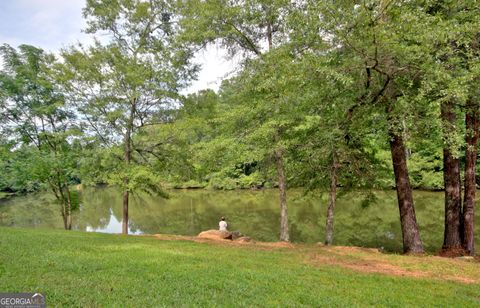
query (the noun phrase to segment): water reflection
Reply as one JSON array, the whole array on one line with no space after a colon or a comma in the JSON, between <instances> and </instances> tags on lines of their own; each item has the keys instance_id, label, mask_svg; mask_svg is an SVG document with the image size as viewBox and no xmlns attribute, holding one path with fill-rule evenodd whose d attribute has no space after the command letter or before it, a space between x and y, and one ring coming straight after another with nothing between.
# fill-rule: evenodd
<instances>
[{"instance_id":1,"label":"water reflection","mask_svg":"<svg viewBox=\"0 0 480 308\"><path fill-rule=\"evenodd\" d=\"M136 234L162 233L194 235L203 230L217 228L219 217L226 216L231 230L237 230L259 241L276 241L279 236L279 211L277 192L273 190L257 191L216 191L197 190L193 191L172 191L170 200L142 194L136 194L131 198L129 231ZM342 195L338 200L335 221L335 234L334 243L338 245L351 245L371 247L380 247L392 251L401 251L401 233L395 191L382 191L376 193L378 201L366 208L361 206L363 200L361 195L354 192ZM101 189L86 189L81 193L82 203L80 209L74 215L74 229L88 231L115 233L121 233L122 209L122 194L115 188L103 188ZM34 196L19 197L0 204L0 225L9 226L62 228L63 225L58 206L49 194L39 194ZM291 239L295 242L317 242L324 240L324 230L327 196L304 196L300 190L289 191L289 210ZM441 247L443 236L443 192L423 192L415 191L416 210L422 238L428 251L437 251ZM480 223L477 215L476 234L480 232Z\"/></svg>"},{"instance_id":2,"label":"water reflection","mask_svg":"<svg viewBox=\"0 0 480 308\"><path fill-rule=\"evenodd\" d=\"M85 231L90 232L111 233L117 233L121 232L122 228L122 221L117 219L113 213L113 211L110 211L110 216L107 221L102 218L101 226L99 227L94 227L90 225L86 225ZM141 234L143 233L139 230L135 230L129 227L128 230L129 234Z\"/></svg>"}]
</instances>

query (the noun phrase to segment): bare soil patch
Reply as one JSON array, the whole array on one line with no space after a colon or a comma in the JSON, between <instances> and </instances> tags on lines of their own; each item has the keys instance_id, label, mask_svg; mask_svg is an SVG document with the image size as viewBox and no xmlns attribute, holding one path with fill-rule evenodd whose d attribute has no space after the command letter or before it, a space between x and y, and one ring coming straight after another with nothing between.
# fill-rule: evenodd
<instances>
[{"instance_id":1,"label":"bare soil patch","mask_svg":"<svg viewBox=\"0 0 480 308\"><path fill-rule=\"evenodd\" d=\"M398 266L382 261L378 260L374 261L362 259L363 260L344 260L337 258L334 256L330 257L322 255L315 255L315 261L321 262L322 264L335 265L339 266L353 270L366 273L378 273L391 275L396 276L422 277L426 277L429 275L424 272L407 270Z\"/></svg>"},{"instance_id":2,"label":"bare soil patch","mask_svg":"<svg viewBox=\"0 0 480 308\"><path fill-rule=\"evenodd\" d=\"M480 283L480 279L465 276L465 275L440 272L433 268L432 270L421 270L413 268L415 265L424 264L428 262L438 262L441 266L452 267L459 267L466 262L462 260L448 259L436 256L402 256L400 261L389 260L388 256L375 249L357 247L329 246L322 249L330 254L329 255L314 253L311 258L311 262L317 265L333 265L364 273L375 273L394 276L399 276L419 278L427 278L452 281L468 284Z\"/></svg>"},{"instance_id":3,"label":"bare soil patch","mask_svg":"<svg viewBox=\"0 0 480 308\"><path fill-rule=\"evenodd\" d=\"M256 248L267 249L295 248L295 244L287 242L268 242L244 241L225 239L221 239L213 237L184 236L178 235L154 234L152 235L137 235L140 236L153 237L162 240L173 240L177 241L179 240L192 241L200 243L205 243L229 246L254 247Z\"/></svg>"}]
</instances>

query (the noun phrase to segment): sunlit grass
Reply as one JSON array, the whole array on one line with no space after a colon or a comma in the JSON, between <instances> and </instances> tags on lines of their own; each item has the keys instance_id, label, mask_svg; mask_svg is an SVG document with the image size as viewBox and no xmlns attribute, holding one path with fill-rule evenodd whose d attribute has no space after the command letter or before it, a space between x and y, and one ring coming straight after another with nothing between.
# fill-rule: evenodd
<instances>
[{"instance_id":1,"label":"sunlit grass","mask_svg":"<svg viewBox=\"0 0 480 308\"><path fill-rule=\"evenodd\" d=\"M480 302L480 286L476 284L464 284L435 278L416 278L360 273L335 265L311 263L311 254L331 255L330 250L314 245L300 246L296 249L266 249L254 246L241 247L175 240L163 241L154 238L46 230L0 228L0 292L41 292L46 295L49 306L221 306L395 306L478 306ZM417 265L405 265L433 270L453 270L450 261L425 258L425 264L419 261ZM362 252L353 252L349 255L338 254L338 258L352 262L365 257ZM464 262L468 273L479 275L479 264ZM392 255L381 256L401 265L408 257Z\"/></svg>"}]
</instances>

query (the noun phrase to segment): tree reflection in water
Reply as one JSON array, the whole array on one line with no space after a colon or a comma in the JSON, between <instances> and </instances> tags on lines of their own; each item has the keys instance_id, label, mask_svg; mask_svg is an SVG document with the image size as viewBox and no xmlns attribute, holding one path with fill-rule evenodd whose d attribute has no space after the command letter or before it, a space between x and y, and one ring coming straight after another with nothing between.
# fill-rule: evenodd
<instances>
[{"instance_id":1,"label":"tree reflection in water","mask_svg":"<svg viewBox=\"0 0 480 308\"><path fill-rule=\"evenodd\" d=\"M279 210L276 190L252 191L246 190L232 191L185 190L173 190L168 200L153 196L137 194L131 199L129 233L196 235L203 230L218 228L219 217L225 216L229 224L229 229L239 231L259 241L277 241L279 237ZM381 247L390 251L402 251L401 233L398 217L398 209L394 191L376 191L378 202L367 207L362 207L363 195L353 192L344 194L338 200L335 220L334 243L338 245L352 245L370 247ZM74 213L74 229L88 231L115 233L121 233L122 205L121 194L114 188L89 188L82 191L80 209ZM19 197L0 203L0 225L6 226L63 228L58 206L49 194L39 194ZM324 229L327 199L326 194L304 196L302 190L291 190L289 194L289 212L291 235L291 240L295 242L318 242L324 240ZM438 251L442 245L443 225L443 192L415 191L416 209L422 238L428 251ZM476 233L480 232L480 222L477 215Z\"/></svg>"}]
</instances>

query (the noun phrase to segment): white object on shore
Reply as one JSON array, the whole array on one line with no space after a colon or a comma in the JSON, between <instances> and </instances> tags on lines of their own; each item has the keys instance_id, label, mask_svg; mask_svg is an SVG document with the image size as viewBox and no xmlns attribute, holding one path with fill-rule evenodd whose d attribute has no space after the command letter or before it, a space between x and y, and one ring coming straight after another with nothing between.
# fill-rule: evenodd
<instances>
[{"instance_id":1,"label":"white object on shore","mask_svg":"<svg viewBox=\"0 0 480 308\"><path fill-rule=\"evenodd\" d=\"M226 221L222 220L219 223L219 230L222 231L227 231L227 226L228 226Z\"/></svg>"}]
</instances>

